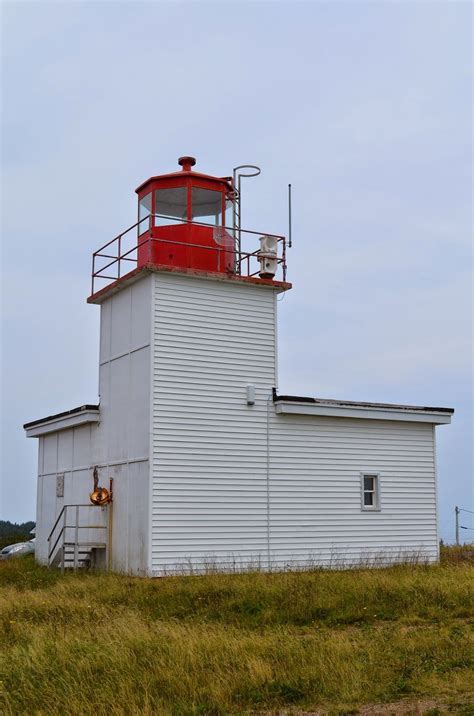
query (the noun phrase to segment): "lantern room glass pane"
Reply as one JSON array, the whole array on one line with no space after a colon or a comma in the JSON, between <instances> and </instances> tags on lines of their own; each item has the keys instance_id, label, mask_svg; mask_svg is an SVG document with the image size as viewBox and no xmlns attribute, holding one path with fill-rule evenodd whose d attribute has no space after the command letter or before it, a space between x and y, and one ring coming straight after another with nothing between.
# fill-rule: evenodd
<instances>
[{"instance_id":1,"label":"lantern room glass pane","mask_svg":"<svg viewBox=\"0 0 474 716\"><path fill-rule=\"evenodd\" d=\"M222 192L194 187L192 188L192 219L198 222L220 226L222 225Z\"/></svg>"},{"instance_id":2,"label":"lantern room glass pane","mask_svg":"<svg viewBox=\"0 0 474 716\"><path fill-rule=\"evenodd\" d=\"M226 198L225 205L225 212L224 225L229 229L233 228L233 219L234 221L233 212L234 204L232 200Z\"/></svg>"},{"instance_id":3,"label":"lantern room glass pane","mask_svg":"<svg viewBox=\"0 0 474 716\"><path fill-rule=\"evenodd\" d=\"M187 191L186 187L179 187L177 188L172 188L155 190L155 213L154 220L155 226L160 226L173 224L172 218L186 220L187 216ZM163 217L171 217L169 218L161 218Z\"/></svg>"},{"instance_id":4,"label":"lantern room glass pane","mask_svg":"<svg viewBox=\"0 0 474 716\"><path fill-rule=\"evenodd\" d=\"M140 200L139 205L139 214L138 218L139 222L138 229L138 235L142 234L150 228L149 220L145 220L151 215L151 204L152 194L150 193L144 197Z\"/></svg>"}]
</instances>

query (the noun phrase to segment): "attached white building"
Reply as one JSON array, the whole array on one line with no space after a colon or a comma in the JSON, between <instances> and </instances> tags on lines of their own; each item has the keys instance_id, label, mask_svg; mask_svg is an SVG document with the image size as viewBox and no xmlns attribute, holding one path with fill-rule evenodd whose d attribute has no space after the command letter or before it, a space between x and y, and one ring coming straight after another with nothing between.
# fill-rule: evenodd
<instances>
[{"instance_id":1,"label":"attached white building","mask_svg":"<svg viewBox=\"0 0 474 716\"><path fill-rule=\"evenodd\" d=\"M125 234L96 254L94 278L109 281L104 288L94 291L88 301L101 305L99 402L25 424L27 437L39 437L39 458L36 538L38 560L43 563L95 561L118 571L154 576L191 570L301 567L315 565L336 566L368 560L391 561L417 556L434 562L438 557L435 426L450 422L453 409L351 402L280 395L277 390L277 295L292 286L268 275L285 268L284 255L274 256L266 234L263 254L243 252L242 229L225 230L225 207L237 201L235 181L210 177L192 171L192 159L182 158L183 172L152 178L138 189L140 206L138 250L135 225L132 250L124 249ZM90 503L94 470L113 498L99 507ZM283 246L283 237L274 237L276 245Z\"/></svg>"}]
</instances>

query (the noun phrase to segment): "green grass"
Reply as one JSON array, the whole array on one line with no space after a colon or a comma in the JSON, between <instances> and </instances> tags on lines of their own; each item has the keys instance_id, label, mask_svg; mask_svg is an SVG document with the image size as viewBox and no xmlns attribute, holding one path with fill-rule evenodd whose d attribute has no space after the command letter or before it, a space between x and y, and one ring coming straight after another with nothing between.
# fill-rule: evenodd
<instances>
[{"instance_id":1,"label":"green grass","mask_svg":"<svg viewBox=\"0 0 474 716\"><path fill-rule=\"evenodd\" d=\"M1 675L5 714L224 714L318 710L332 714L355 713L362 705L429 699L437 704L425 713L474 713L473 631L473 567L464 550L447 549L440 566L401 565L387 569L244 574L167 577L153 580L107 574L79 573L61 574L39 567L29 558L0 563L1 605Z\"/></svg>"}]
</instances>

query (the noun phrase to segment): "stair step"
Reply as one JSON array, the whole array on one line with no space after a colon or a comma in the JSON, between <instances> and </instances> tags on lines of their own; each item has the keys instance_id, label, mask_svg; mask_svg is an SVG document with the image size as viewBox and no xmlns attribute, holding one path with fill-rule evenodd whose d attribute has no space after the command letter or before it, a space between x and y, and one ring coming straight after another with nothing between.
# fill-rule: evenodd
<instances>
[{"instance_id":1,"label":"stair step","mask_svg":"<svg viewBox=\"0 0 474 716\"><path fill-rule=\"evenodd\" d=\"M79 547L85 547L89 549L95 548L96 549L102 548L105 549L106 547L106 543L100 542L84 542L82 541L77 543L78 548ZM74 542L64 542L64 547L70 547L74 548L76 543Z\"/></svg>"},{"instance_id":2,"label":"stair step","mask_svg":"<svg viewBox=\"0 0 474 716\"><path fill-rule=\"evenodd\" d=\"M84 566L91 563L92 553L93 550L106 551L106 543L93 541L91 542L81 542L77 543L77 549L75 542L66 542L58 549L53 557L49 559L49 566L60 566L61 562L70 565L76 562L78 566Z\"/></svg>"},{"instance_id":3,"label":"stair step","mask_svg":"<svg viewBox=\"0 0 474 716\"><path fill-rule=\"evenodd\" d=\"M67 562L71 562L73 563L75 561L73 557L69 558L65 558L64 560L65 564ZM88 562L91 560L78 558L77 561L79 563L83 563Z\"/></svg>"}]
</instances>

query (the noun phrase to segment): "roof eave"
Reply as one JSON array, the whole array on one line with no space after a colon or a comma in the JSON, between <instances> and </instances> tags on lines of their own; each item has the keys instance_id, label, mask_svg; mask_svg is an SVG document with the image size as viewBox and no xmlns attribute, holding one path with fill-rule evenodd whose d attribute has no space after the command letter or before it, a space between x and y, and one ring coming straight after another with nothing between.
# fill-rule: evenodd
<instances>
[{"instance_id":1,"label":"roof eave","mask_svg":"<svg viewBox=\"0 0 474 716\"><path fill-rule=\"evenodd\" d=\"M159 182L162 180L175 179L187 179L187 178L210 181L216 183L225 184L229 190L233 190L231 177L217 177L194 171L179 171L171 173L153 176L141 183L134 191L139 195L150 183Z\"/></svg>"},{"instance_id":2,"label":"roof eave","mask_svg":"<svg viewBox=\"0 0 474 716\"><path fill-rule=\"evenodd\" d=\"M27 423L23 426L26 433L26 437L39 437L51 433L80 426L85 424L96 423L100 422L100 411L99 406L89 405L85 405L74 409Z\"/></svg>"},{"instance_id":3,"label":"roof eave","mask_svg":"<svg viewBox=\"0 0 474 716\"><path fill-rule=\"evenodd\" d=\"M275 410L277 414L309 415L333 417L418 422L434 424L450 424L454 408L443 408L403 405L329 400L299 397L295 396L279 396L274 393Z\"/></svg>"}]
</instances>

